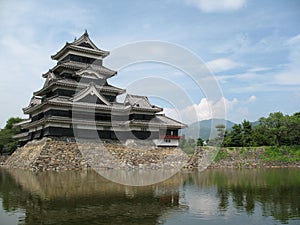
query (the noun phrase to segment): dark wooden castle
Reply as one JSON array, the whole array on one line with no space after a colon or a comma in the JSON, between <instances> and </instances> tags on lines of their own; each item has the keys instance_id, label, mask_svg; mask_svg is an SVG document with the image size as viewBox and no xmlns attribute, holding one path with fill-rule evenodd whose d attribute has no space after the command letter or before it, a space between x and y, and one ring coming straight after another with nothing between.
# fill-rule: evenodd
<instances>
[{"instance_id":1,"label":"dark wooden castle","mask_svg":"<svg viewBox=\"0 0 300 225\"><path fill-rule=\"evenodd\" d=\"M42 75L45 80L44 86L39 90L34 93L29 105L23 109L24 113L29 115L29 119L18 124L22 132L14 137L19 139L21 146L34 139L40 139L44 137L75 137L89 139L99 138L104 139L114 139L125 140L130 139L151 140L158 146L177 146L180 138L178 134L178 130L187 126L162 114L158 114L164 109L151 104L146 96L142 96L127 94L125 101L121 103L116 100L117 96L126 92L126 90L110 85L107 80L117 74L117 72L103 66L103 59L110 53L100 49L91 41L86 31L80 38L71 43L66 43L64 47L50 58L57 61L56 65L46 73Z\"/></svg>"}]
</instances>

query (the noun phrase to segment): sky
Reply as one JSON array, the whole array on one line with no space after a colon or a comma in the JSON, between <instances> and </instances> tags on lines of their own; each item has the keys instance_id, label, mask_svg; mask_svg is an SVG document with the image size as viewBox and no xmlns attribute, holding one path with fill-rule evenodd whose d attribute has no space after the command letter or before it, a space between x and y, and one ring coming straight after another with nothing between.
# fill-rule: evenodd
<instances>
[{"instance_id":1,"label":"sky","mask_svg":"<svg viewBox=\"0 0 300 225\"><path fill-rule=\"evenodd\" d=\"M117 76L110 79L109 83L126 89L131 94L148 94L152 103L165 107L165 114L181 119L187 124L200 120L209 119L220 115L239 124L243 119L255 121L277 111L291 115L300 109L300 2L296 0L275 1L267 0L197 0L109 1L62 1L0 0L0 81L0 127L4 126L7 119L13 116L25 117L21 109L28 105L33 93L43 87L44 80L41 75L57 64L50 57L62 48L66 42L71 42L82 35L86 28L93 41L99 48L110 51L112 57L115 50L131 44L152 41L171 44L185 50L198 57L209 71L216 85L210 92L220 91L219 100L212 101L205 82L196 83L194 77L174 65L169 65L156 61L138 62L120 69ZM191 64L188 58L175 52L170 58L180 59L179 64ZM218 112L224 105L226 110L225 116ZM127 55L138 54L133 51L128 51ZM139 54L144 54L141 48Z\"/></svg>"}]
</instances>

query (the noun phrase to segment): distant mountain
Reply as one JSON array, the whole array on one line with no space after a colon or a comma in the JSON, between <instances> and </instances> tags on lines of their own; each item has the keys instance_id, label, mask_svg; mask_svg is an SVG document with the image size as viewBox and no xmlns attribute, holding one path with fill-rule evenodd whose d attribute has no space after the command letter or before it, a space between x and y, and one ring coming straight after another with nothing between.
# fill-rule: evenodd
<instances>
[{"instance_id":1,"label":"distant mountain","mask_svg":"<svg viewBox=\"0 0 300 225\"><path fill-rule=\"evenodd\" d=\"M254 127L255 127L259 125L259 121L254 121L256 122L250 122L253 128Z\"/></svg>"},{"instance_id":2,"label":"distant mountain","mask_svg":"<svg viewBox=\"0 0 300 225\"><path fill-rule=\"evenodd\" d=\"M215 126L221 124L225 125L226 129L227 130L231 130L232 126L236 123L234 123L228 120L220 119L208 119L210 120L205 120L193 123L188 126L189 127L182 130L182 134L188 139L189 138L197 139L200 137L204 140L210 139L209 138L211 134L213 138L217 136L217 128L216 130Z\"/></svg>"}]
</instances>

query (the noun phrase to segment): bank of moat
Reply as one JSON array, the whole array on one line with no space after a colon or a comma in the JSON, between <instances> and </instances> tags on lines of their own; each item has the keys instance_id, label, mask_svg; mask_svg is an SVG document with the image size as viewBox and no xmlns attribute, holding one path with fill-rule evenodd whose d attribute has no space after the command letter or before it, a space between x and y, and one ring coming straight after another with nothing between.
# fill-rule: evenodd
<instances>
[{"instance_id":1,"label":"bank of moat","mask_svg":"<svg viewBox=\"0 0 300 225\"><path fill-rule=\"evenodd\" d=\"M115 76L117 72L104 66L104 58L108 56L109 52L98 48L91 40L86 31L81 37L70 43L67 42L57 53L51 56L52 59L57 61L57 64L42 76L45 80L43 87L39 90L35 91L28 106L23 109L24 113L30 116L28 119L18 124L21 129L21 133L15 136L19 141L21 146L33 140L37 140L47 137L74 137L94 140L95 139L105 139L126 141L127 139L150 140L154 142L156 146L164 147L177 147L180 138L179 131L187 125L161 114L164 108L151 104L147 96L142 96L131 94L126 95L124 102L117 102L117 96L124 94L126 90L109 84L108 79Z\"/></svg>"}]
</instances>

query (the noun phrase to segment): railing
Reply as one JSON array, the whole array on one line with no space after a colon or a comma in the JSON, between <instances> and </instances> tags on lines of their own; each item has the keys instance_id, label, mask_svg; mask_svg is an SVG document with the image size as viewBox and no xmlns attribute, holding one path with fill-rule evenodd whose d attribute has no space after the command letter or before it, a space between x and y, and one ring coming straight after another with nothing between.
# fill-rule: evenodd
<instances>
[{"instance_id":1,"label":"railing","mask_svg":"<svg viewBox=\"0 0 300 225\"><path fill-rule=\"evenodd\" d=\"M160 138L163 139L182 139L183 137L184 136L172 135L161 135Z\"/></svg>"}]
</instances>

